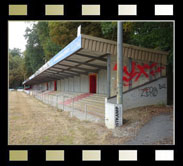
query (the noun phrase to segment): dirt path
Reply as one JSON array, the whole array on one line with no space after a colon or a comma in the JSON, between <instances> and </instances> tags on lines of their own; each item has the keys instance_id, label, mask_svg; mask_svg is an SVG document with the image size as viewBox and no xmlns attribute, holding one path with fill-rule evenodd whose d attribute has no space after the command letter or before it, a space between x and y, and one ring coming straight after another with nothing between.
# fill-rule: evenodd
<instances>
[{"instance_id":1,"label":"dirt path","mask_svg":"<svg viewBox=\"0 0 183 166\"><path fill-rule=\"evenodd\" d=\"M163 140L167 140L171 138L172 138L173 134L173 121L171 120L171 116L168 114L163 114L153 117L151 121L150 121L141 128L138 134L135 138L135 139L132 140L126 143L129 145L152 145L157 143Z\"/></svg>"},{"instance_id":2,"label":"dirt path","mask_svg":"<svg viewBox=\"0 0 183 166\"><path fill-rule=\"evenodd\" d=\"M141 127L151 119L155 115L162 112L167 112L172 113L172 108L160 107L151 107L134 109L126 111L123 115L124 119L124 125L121 127L114 130L109 130L102 124L93 123L88 121L80 121L79 119L69 116L68 112L63 112L47 105L39 101L33 97L28 95L23 92L11 91L13 92L9 92L8 129L8 144L11 145L66 145L74 144L79 145L95 145L93 144L99 145L108 144L112 145L116 144L117 145L122 144L136 136Z\"/></svg>"}]
</instances>

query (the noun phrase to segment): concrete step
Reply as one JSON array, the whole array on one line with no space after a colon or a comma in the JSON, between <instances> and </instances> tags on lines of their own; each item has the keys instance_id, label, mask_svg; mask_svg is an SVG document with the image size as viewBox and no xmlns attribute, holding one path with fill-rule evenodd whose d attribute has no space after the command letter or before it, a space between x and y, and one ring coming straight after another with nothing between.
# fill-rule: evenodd
<instances>
[{"instance_id":1,"label":"concrete step","mask_svg":"<svg viewBox=\"0 0 183 166\"><path fill-rule=\"evenodd\" d=\"M96 93L92 93L94 97L95 96L99 96L106 97L107 95L106 94Z\"/></svg>"},{"instance_id":2,"label":"concrete step","mask_svg":"<svg viewBox=\"0 0 183 166\"><path fill-rule=\"evenodd\" d=\"M81 100L73 103L78 103L82 104L86 105L84 104L91 105L92 105L100 107L105 107L105 103L98 102L94 101L86 100Z\"/></svg>"},{"instance_id":3,"label":"concrete step","mask_svg":"<svg viewBox=\"0 0 183 166\"><path fill-rule=\"evenodd\" d=\"M98 96L91 96L87 97L89 98L100 101L105 101L105 98Z\"/></svg>"},{"instance_id":4,"label":"concrete step","mask_svg":"<svg viewBox=\"0 0 183 166\"><path fill-rule=\"evenodd\" d=\"M104 119L105 113L105 107L102 105L92 102L89 103L85 101L80 100L82 101L75 102L74 105L74 109L78 110L84 113L85 115L85 104L87 104L87 114L90 114L94 116L98 117L102 119ZM71 111L72 107L72 103L64 106L64 110L70 109ZM50 105L55 106L56 106L56 103L53 103ZM58 107L62 109L62 105L61 105Z\"/></svg>"},{"instance_id":5,"label":"concrete step","mask_svg":"<svg viewBox=\"0 0 183 166\"><path fill-rule=\"evenodd\" d=\"M85 98L81 100L89 103L103 104L104 106L105 102L103 101L101 101L88 98Z\"/></svg>"},{"instance_id":6,"label":"concrete step","mask_svg":"<svg viewBox=\"0 0 183 166\"><path fill-rule=\"evenodd\" d=\"M104 118L105 115L104 112L100 111L95 109L95 110L88 108L87 109L87 114L89 114L97 116L101 118ZM75 109L82 111L84 113L85 113L85 109L79 107L75 107Z\"/></svg>"},{"instance_id":7,"label":"concrete step","mask_svg":"<svg viewBox=\"0 0 183 166\"><path fill-rule=\"evenodd\" d=\"M102 108L91 105L87 105L87 111L92 112L97 112L101 114L102 115L104 115L105 110L103 106ZM81 104L77 103L79 104L74 104L74 109L76 109L81 110L85 112L85 105ZM72 105L65 105L64 108L68 108L72 109ZM60 108L62 108L62 105L59 105Z\"/></svg>"},{"instance_id":8,"label":"concrete step","mask_svg":"<svg viewBox=\"0 0 183 166\"><path fill-rule=\"evenodd\" d=\"M101 94L94 94L90 96L88 96L86 97L74 102L75 107L76 106L82 107L83 106L84 108L86 103L88 107L88 108L94 110L96 109L101 110L102 113L105 109L105 95ZM50 101L51 102L56 100L56 95L59 95L58 102L62 102L63 100L63 95L67 96L69 97L65 97L65 100L69 100L84 93L74 93L70 92L70 93L55 92L53 95L53 93L48 95L48 94L43 95L41 94L37 96L38 100L40 97L40 99L44 99L45 102L48 102L49 99ZM72 102L67 106L72 106Z\"/></svg>"},{"instance_id":9,"label":"concrete step","mask_svg":"<svg viewBox=\"0 0 183 166\"><path fill-rule=\"evenodd\" d=\"M87 104L87 109L94 110L99 110L100 112L104 112L105 111L105 107L101 106L91 105L92 104ZM78 107L82 109L85 109L85 103L76 103L75 102L74 107Z\"/></svg>"}]
</instances>

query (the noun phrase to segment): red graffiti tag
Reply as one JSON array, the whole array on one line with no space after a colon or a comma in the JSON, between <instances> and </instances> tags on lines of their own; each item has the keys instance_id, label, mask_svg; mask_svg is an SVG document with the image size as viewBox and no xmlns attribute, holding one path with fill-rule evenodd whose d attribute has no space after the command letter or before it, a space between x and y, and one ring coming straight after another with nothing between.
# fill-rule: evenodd
<instances>
[{"instance_id":1,"label":"red graffiti tag","mask_svg":"<svg viewBox=\"0 0 183 166\"><path fill-rule=\"evenodd\" d=\"M160 72L164 69L166 68L164 67L158 67L155 71L154 69L157 65L157 63L152 63L151 65L145 64L143 65L137 64L134 62L132 62L132 67L131 72L128 71L127 66L125 66L123 67L124 77L123 75L124 86L128 86L130 85L130 81L134 78L136 83L143 74L146 78L149 78L149 74L145 71L148 70L150 70L150 75L155 76L155 74ZM117 65L116 63L113 69L115 72L117 69Z\"/></svg>"}]
</instances>

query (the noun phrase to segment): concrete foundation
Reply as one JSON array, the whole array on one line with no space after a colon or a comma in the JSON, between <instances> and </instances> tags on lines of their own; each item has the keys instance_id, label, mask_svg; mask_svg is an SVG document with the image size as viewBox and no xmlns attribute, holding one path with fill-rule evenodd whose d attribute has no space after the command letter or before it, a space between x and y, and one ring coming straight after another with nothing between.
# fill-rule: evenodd
<instances>
[{"instance_id":1,"label":"concrete foundation","mask_svg":"<svg viewBox=\"0 0 183 166\"><path fill-rule=\"evenodd\" d=\"M122 104L118 104L110 103L107 99L106 97L105 102L105 126L110 129L114 129L114 128L122 125L123 123L123 115L122 117L123 113Z\"/></svg>"}]
</instances>

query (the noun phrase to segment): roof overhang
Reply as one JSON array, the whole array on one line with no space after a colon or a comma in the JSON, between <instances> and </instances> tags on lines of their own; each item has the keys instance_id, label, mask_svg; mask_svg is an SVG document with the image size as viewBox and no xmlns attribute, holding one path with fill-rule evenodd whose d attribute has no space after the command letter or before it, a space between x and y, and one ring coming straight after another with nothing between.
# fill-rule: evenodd
<instances>
[{"instance_id":1,"label":"roof overhang","mask_svg":"<svg viewBox=\"0 0 183 166\"><path fill-rule=\"evenodd\" d=\"M28 85L56 80L58 80L70 77L79 76L82 74L86 75L90 72L97 72L101 69L107 70L106 64L107 60L107 55L111 52L107 52L107 50L91 50L90 48L86 49L86 47L90 47L90 43L89 42L83 40L86 40L87 36L85 35L81 35L76 38L69 44L63 49L59 52L45 64L42 67L26 80L22 84ZM91 47L95 47L97 46L93 43ZM116 42L112 44L116 45Z\"/></svg>"},{"instance_id":2,"label":"roof overhang","mask_svg":"<svg viewBox=\"0 0 183 166\"><path fill-rule=\"evenodd\" d=\"M93 72L97 73L101 69L107 70L107 55L109 54L113 55L117 55L117 42L96 37L81 34L81 35L77 37L69 44L52 58L37 71L31 76L22 83L26 85L29 85L57 80L76 76L80 76L81 74L88 75L88 73ZM134 59L138 59L156 62L160 63L165 64L167 63L166 59L167 59L168 52L159 51L135 46L123 43L123 50L124 56L133 58Z\"/></svg>"}]
</instances>

